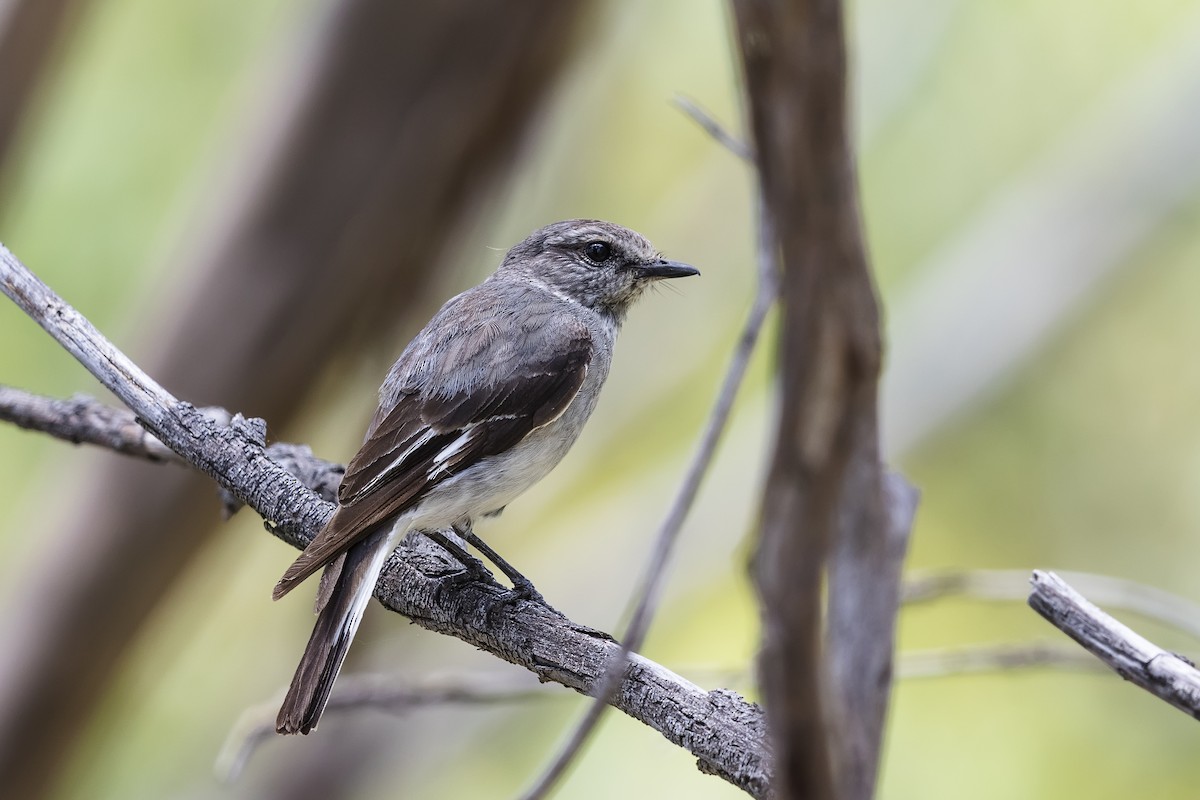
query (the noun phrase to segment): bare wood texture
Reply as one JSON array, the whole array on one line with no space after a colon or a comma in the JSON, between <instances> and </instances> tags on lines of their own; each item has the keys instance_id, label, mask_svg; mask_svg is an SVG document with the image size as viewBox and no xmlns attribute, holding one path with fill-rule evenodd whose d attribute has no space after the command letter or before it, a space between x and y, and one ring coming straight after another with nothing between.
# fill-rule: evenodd
<instances>
[{"instance_id":1,"label":"bare wood texture","mask_svg":"<svg viewBox=\"0 0 1200 800\"><path fill-rule=\"evenodd\" d=\"M417 553L407 549L389 562L376 594L386 605L432 630L449 633L548 679L590 696L597 693L606 667L620 652L619 644L606 636L574 624L547 606L522 604L516 609L503 601L504 589L472 583L451 594L434 580L419 581L400 568L404 561L416 561ZM707 692L660 666L635 654L630 656L610 705L659 731L667 739L696 755L701 770L721 777L756 797L767 797L770 778L770 761L762 710L723 688ZM479 617L492 617L492 624L480 626Z\"/></svg>"},{"instance_id":2,"label":"bare wood texture","mask_svg":"<svg viewBox=\"0 0 1200 800\"><path fill-rule=\"evenodd\" d=\"M182 463L182 459L139 425L136 416L127 410L108 406L88 396L78 395L66 400L41 396L0 384L0 418L27 430L41 432L75 444L87 443L110 449L116 452L153 461L176 461Z\"/></svg>"},{"instance_id":3,"label":"bare wood texture","mask_svg":"<svg viewBox=\"0 0 1200 800\"><path fill-rule=\"evenodd\" d=\"M834 723L840 796L865 800L874 796L884 726L893 677L896 620L900 603L902 567L919 498L918 492L899 474L888 472L882 476L886 520L882 530L873 529L874 520L864 520L856 513L853 505L861 495L851 491L843 502L839 535L835 542L829 567L829 593L827 642L827 663L836 698L840 700ZM871 472L861 450L853 467L860 475Z\"/></svg>"},{"instance_id":4,"label":"bare wood texture","mask_svg":"<svg viewBox=\"0 0 1200 800\"><path fill-rule=\"evenodd\" d=\"M311 493L265 455L261 439L262 426L234 415L232 424L222 428L189 404L178 401L106 340L80 314L55 295L0 244L0 288L135 412L152 434L262 515L280 538L301 548L331 515L334 506ZM415 536L388 560L375 593L384 605L429 629L452 635L535 673L542 680L553 681L588 695L597 691L604 669L621 649L610 636L572 622L553 609L537 603L512 602L509 591L493 581L479 579L424 536ZM770 779L765 722L760 708L725 690L706 691L647 659L632 655L611 704L696 755L703 770L720 776L757 797L766 796Z\"/></svg>"},{"instance_id":5,"label":"bare wood texture","mask_svg":"<svg viewBox=\"0 0 1200 800\"><path fill-rule=\"evenodd\" d=\"M0 176L4 172L2 168L34 93L50 62L70 20L78 15L80 0L6 0L0 3Z\"/></svg>"},{"instance_id":6,"label":"bare wood texture","mask_svg":"<svg viewBox=\"0 0 1200 800\"><path fill-rule=\"evenodd\" d=\"M325 0L251 122L212 216L183 247L175 302L164 304L160 321L148 320L142 336L155 344L146 362L174 392L261 416L284 428L305 402L305 390L331 359L390 329L412 306L468 210L475 208L512 158L519 135L572 49L572 29L586 3L539 0L400 4L384 0ZM52 541L17 593L32 617L11 625L0 646L0 780L15 796L38 797L61 770L64 755L142 622L204 543L216 520L209 487L188 473L123 461L101 471L75 494L79 510L59 541ZM40 602L48 582L65 587L61 603Z\"/></svg>"},{"instance_id":7,"label":"bare wood texture","mask_svg":"<svg viewBox=\"0 0 1200 800\"><path fill-rule=\"evenodd\" d=\"M264 427L260 421L250 421L235 414L229 426L220 426L198 409L175 398L103 337L80 313L56 296L47 286L26 270L4 245L0 245L0 290L43 327L60 344L136 414L142 425L190 464L204 472L255 509L287 540L300 543L306 533L325 522L332 510L332 504L321 500L265 455ZM251 474L261 482L247 490L245 474Z\"/></svg>"},{"instance_id":8,"label":"bare wood texture","mask_svg":"<svg viewBox=\"0 0 1200 800\"><path fill-rule=\"evenodd\" d=\"M1034 610L1081 645L1120 676L1194 718L1200 719L1200 671L1187 659L1157 646L1099 609L1055 574L1034 570L1031 579L1032 587L1028 602Z\"/></svg>"},{"instance_id":9,"label":"bare wood texture","mask_svg":"<svg viewBox=\"0 0 1200 800\"><path fill-rule=\"evenodd\" d=\"M882 731L874 710L885 706L890 682L890 641L830 641L831 662L823 660L822 571L833 551L829 596L830 629L837 634L854 613L882 614L895 600L895 581L850 583L896 556L883 499L878 447L876 392L881 359L878 312L861 234L855 170L847 122L844 20L839 0L733 0L757 165L767 210L775 220L782 263L782 323L780 357L780 412L762 509L762 531L753 566L762 606L764 636L759 667L777 759L775 791L783 798L871 797ZM855 675L831 673L865 648L872 667ZM862 709L873 709L860 720L853 716Z\"/></svg>"}]
</instances>

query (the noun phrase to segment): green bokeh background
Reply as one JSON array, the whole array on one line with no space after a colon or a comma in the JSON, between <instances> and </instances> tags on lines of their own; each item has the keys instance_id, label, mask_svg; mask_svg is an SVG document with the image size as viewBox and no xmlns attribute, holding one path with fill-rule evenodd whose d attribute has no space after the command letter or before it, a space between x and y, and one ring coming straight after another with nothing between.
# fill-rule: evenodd
<instances>
[{"instance_id":1,"label":"green bokeh background","mask_svg":"<svg viewBox=\"0 0 1200 800\"><path fill-rule=\"evenodd\" d=\"M504 248L544 221L574 216L607 217L645 232L665 253L700 266L705 276L647 299L630 319L605 396L586 435L558 471L484 531L568 616L603 629L616 628L657 524L686 463L753 293L752 175L669 104L676 92L692 96L721 120L738 120L737 78L725 7L714 0L602 3L518 168L433 294L445 297L486 275ZM908 568L1056 568L1121 575L1197 599L1200 451L1199 189L1155 219L1106 280L1080 287L1082 298L1036 346L976 399L892 458L923 492ZM88 6L29 119L0 195L0 240L134 357L150 343L157 298L180 277L172 263L214 197L240 130L321 4L278 0L102 0ZM852 8L864 211L884 306L921 286L931 259L979 218L1009 185L1050 170L1065 137L1087 139L1089 114L1121 93L1131 77L1198 27L1196 4L1167 0L1128 4L994 0L862 0ZM152 616L77 754L63 759L63 798L261 797L274 776L318 738L267 741L233 785L217 782L211 764L241 711L272 699L290 675L311 621L305 601L271 604L268 590L292 556L245 511L231 522ZM883 798L1195 797L1200 780L1196 722L1108 675L1040 670L901 681L893 697L880 794ZM745 569L771 412L769 340L758 354L716 465L688 525L646 655L709 687L728 684L751 695L758 617ZM531 704L332 717L317 737L366 733L396 742L346 796L506 797L524 785L583 706L563 691ZM74 483L112 458L0 426L0 601L49 540ZM612 714L560 793L569 798L741 796L648 729ZM949 600L906 610L900 617L900 650L1057 638L1025 605ZM344 460L357 444L379 378L400 346L383 342L324 381L303 420L279 436L311 442L320 455ZM478 671L512 677L506 665L376 610L359 667L404 676ZM0 382L52 395L101 390L15 308L0 305ZM1180 635L1136 618L1130 621L1168 648L1197 649ZM946 368L972 356L946 331ZM1011 242L1014 258L1038 243ZM1200 98L1180 96L1181 113Z\"/></svg>"}]
</instances>

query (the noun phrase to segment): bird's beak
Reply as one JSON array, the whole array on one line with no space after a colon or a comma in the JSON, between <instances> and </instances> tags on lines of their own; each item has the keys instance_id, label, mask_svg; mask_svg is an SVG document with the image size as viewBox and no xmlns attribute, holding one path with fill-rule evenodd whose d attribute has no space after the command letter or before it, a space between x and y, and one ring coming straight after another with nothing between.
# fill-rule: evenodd
<instances>
[{"instance_id":1,"label":"bird's beak","mask_svg":"<svg viewBox=\"0 0 1200 800\"><path fill-rule=\"evenodd\" d=\"M657 261L640 265L636 268L639 277L649 279L662 279L686 277L700 274L699 270L687 264L663 259Z\"/></svg>"}]
</instances>

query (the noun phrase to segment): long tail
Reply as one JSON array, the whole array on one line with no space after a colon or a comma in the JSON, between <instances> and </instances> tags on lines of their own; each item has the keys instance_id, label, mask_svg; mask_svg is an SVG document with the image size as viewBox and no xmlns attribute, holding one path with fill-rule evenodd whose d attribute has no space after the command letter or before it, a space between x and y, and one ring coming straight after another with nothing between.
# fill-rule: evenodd
<instances>
[{"instance_id":1,"label":"long tail","mask_svg":"<svg viewBox=\"0 0 1200 800\"><path fill-rule=\"evenodd\" d=\"M385 527L366 538L347 551L345 561L322 609L277 717L276 730L282 734L306 734L315 729L329 698L330 693L371 596L384 561L390 550L390 530Z\"/></svg>"}]
</instances>

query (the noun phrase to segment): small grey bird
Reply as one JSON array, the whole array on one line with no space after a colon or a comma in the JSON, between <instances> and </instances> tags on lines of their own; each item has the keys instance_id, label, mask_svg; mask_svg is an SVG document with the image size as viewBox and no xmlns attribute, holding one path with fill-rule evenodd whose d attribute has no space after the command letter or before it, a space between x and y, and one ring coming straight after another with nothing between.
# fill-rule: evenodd
<instances>
[{"instance_id":1,"label":"small grey bird","mask_svg":"<svg viewBox=\"0 0 1200 800\"><path fill-rule=\"evenodd\" d=\"M307 733L316 727L387 556L409 531L468 527L472 519L497 512L543 477L563 458L593 411L610 366L616 335L631 303L654 281L700 274L694 267L663 259L643 236L614 224L592 220L568 220L539 229L509 251L494 274L479 285L449 300L400 355L380 389L380 402L360 450L349 463L339 488L336 512L275 586L276 600L323 567L319 616L276 721L278 733ZM524 581L488 549L483 551L518 583Z\"/></svg>"}]
</instances>

